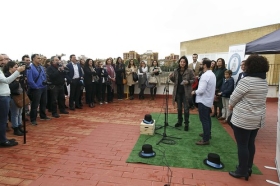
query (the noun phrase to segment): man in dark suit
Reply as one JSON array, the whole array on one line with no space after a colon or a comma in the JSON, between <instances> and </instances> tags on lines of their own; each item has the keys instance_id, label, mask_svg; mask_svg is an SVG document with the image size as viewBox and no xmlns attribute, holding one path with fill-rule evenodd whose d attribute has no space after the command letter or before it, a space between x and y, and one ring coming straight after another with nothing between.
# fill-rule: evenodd
<instances>
[{"instance_id":1,"label":"man in dark suit","mask_svg":"<svg viewBox=\"0 0 280 186\"><path fill-rule=\"evenodd\" d=\"M69 72L66 77L67 79L67 84L70 84L70 93L69 104L70 110L75 110L75 108L82 109L82 107L79 103L79 99L81 86L83 83L83 77L81 67L77 60L75 55L73 54L71 55L70 56L70 61L67 65Z\"/></svg>"},{"instance_id":2,"label":"man in dark suit","mask_svg":"<svg viewBox=\"0 0 280 186\"><path fill-rule=\"evenodd\" d=\"M236 87L240 79L242 79L244 76L244 67L245 61L244 59L241 63L241 66L240 64L242 72L240 73L239 73L236 83Z\"/></svg>"}]
</instances>

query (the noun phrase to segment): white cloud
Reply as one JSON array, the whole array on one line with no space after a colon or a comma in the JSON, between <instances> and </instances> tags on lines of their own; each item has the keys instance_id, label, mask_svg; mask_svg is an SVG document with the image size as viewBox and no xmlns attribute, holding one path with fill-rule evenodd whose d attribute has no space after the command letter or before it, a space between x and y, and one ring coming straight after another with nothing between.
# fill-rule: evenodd
<instances>
[{"instance_id":1,"label":"white cloud","mask_svg":"<svg viewBox=\"0 0 280 186\"><path fill-rule=\"evenodd\" d=\"M49 57L58 53L74 54L79 55L83 54L93 58L102 58L122 56L123 52L127 52L132 49L141 54L148 50L152 50L159 53L160 59L172 53L180 54L180 42L193 39L272 24L279 23L279 18L276 0L268 0L261 3L251 0L244 1L239 0L233 1L214 0L210 1L206 0L118 0L104 0L100 1L80 0L59 1L49 0L14 0L14 1L2 1L0 14L2 26L1 27L1 34L0 53L8 53L12 59L19 59L24 54L41 53Z\"/></svg>"}]
</instances>

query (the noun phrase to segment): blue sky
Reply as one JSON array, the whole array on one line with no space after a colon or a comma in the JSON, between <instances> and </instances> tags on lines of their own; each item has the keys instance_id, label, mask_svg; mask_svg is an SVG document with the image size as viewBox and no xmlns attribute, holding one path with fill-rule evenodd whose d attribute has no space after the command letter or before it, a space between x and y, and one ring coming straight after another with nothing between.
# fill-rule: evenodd
<instances>
[{"instance_id":1,"label":"blue sky","mask_svg":"<svg viewBox=\"0 0 280 186\"><path fill-rule=\"evenodd\" d=\"M130 50L134 50L141 54L149 50L159 53L159 57L163 58L171 53L180 54L180 42L204 37L273 24L280 23L279 11L276 4L276 0L257 1L249 0L237 0L233 1L215 0L117 0L104 0L100 1L86 0L71 0L67 1L57 0L16 0L12 1L2 1L0 14L2 26L1 33L0 53L6 53L13 59L20 59L23 54L41 53L49 57L56 54L65 53L67 58L71 53L78 55L83 54L94 59L97 58L117 57Z\"/></svg>"}]
</instances>

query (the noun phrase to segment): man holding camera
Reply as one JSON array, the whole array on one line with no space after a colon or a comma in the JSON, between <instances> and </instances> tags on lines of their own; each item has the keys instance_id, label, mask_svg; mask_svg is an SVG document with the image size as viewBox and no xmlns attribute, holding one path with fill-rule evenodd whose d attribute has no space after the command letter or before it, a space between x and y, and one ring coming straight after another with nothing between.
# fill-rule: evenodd
<instances>
[{"instance_id":1,"label":"man holding camera","mask_svg":"<svg viewBox=\"0 0 280 186\"><path fill-rule=\"evenodd\" d=\"M39 55L34 53L31 57L32 62L30 65L30 69L27 70L28 93L28 95L31 101L30 120L32 125L37 125L37 120L36 122L37 114L37 109L40 103L40 109L39 107L41 121L42 120L50 120L50 119L46 114L47 91L47 89L46 85L47 81L46 75L44 69L41 64L41 59Z\"/></svg>"},{"instance_id":2,"label":"man holding camera","mask_svg":"<svg viewBox=\"0 0 280 186\"><path fill-rule=\"evenodd\" d=\"M24 71L25 70L25 66L18 67L16 71L10 76L6 78L2 71L2 67L8 62L8 59L4 59L7 57L0 55L0 112L0 147L10 147L18 145L18 141L17 143L14 139L8 140L6 137L6 124L8 119L8 115L10 106L10 96L11 92L10 91L9 84L15 80L20 74L20 72Z\"/></svg>"},{"instance_id":3,"label":"man holding camera","mask_svg":"<svg viewBox=\"0 0 280 186\"><path fill-rule=\"evenodd\" d=\"M51 104L52 116L56 118L58 118L60 117L58 113L57 112L57 106L59 107L60 113L61 114L68 114L70 113L65 110L65 103L64 88L65 78L66 72L64 68L60 63L60 61L58 57L57 56L53 56L52 58L51 56L51 64L47 69L47 73L49 80L50 86L49 84L51 96Z\"/></svg>"}]
</instances>

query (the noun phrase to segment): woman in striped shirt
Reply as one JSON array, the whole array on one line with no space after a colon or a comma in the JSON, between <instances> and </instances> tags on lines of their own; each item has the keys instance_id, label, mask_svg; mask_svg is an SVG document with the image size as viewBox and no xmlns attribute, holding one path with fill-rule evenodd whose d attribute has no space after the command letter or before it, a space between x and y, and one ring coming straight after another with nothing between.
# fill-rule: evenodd
<instances>
[{"instance_id":1,"label":"woman in striped shirt","mask_svg":"<svg viewBox=\"0 0 280 186\"><path fill-rule=\"evenodd\" d=\"M268 85L266 79L266 73L269 69L269 62L265 57L254 54L249 56L244 65L244 78L241 79L238 84L231 96L229 102L229 109L233 109L233 112L231 120L232 126L237 144L238 152L238 157L239 163L236 170L229 172L230 175L236 178L246 177L245 178L247 181L252 172L252 168L255 151L255 139L257 135L259 128L263 127L265 123L266 105L266 98L268 91Z\"/></svg>"}]
</instances>

